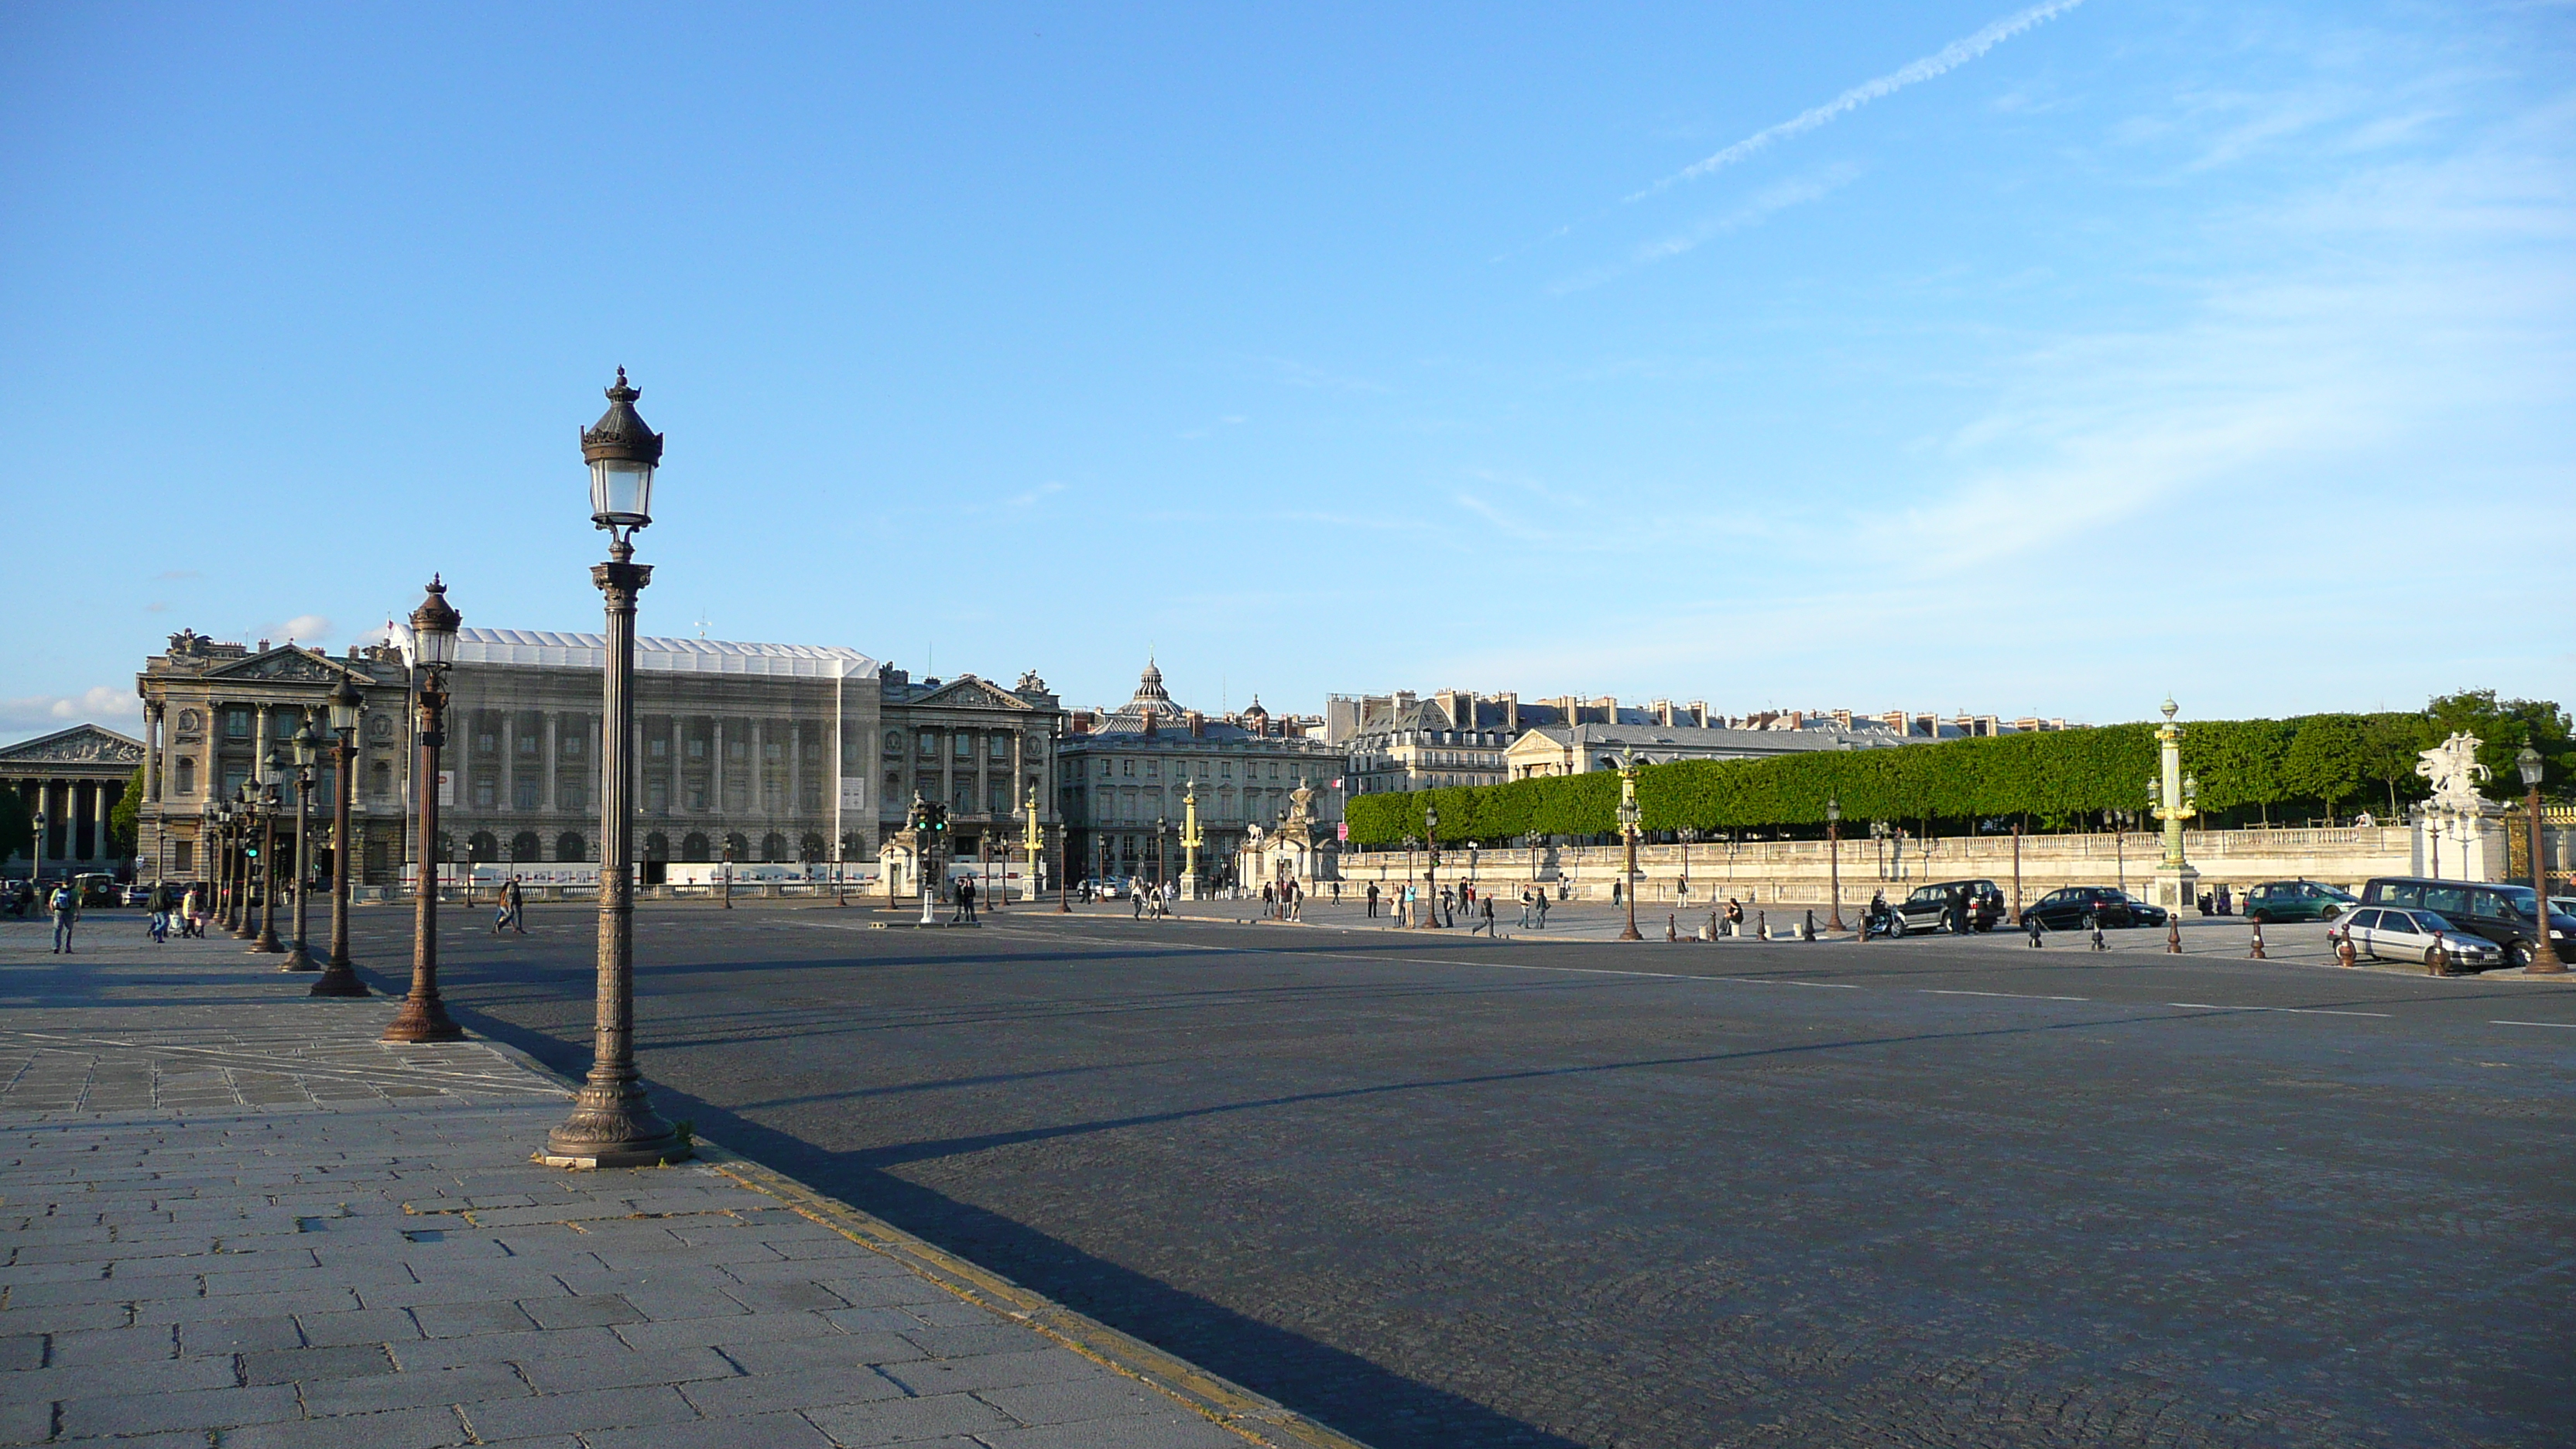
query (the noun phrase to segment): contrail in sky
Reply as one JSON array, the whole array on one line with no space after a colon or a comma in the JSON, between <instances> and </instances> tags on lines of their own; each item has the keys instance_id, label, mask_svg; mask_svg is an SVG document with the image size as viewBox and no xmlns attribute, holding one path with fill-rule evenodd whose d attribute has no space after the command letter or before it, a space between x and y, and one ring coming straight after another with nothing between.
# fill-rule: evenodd
<instances>
[{"instance_id":1,"label":"contrail in sky","mask_svg":"<svg viewBox=\"0 0 2576 1449\"><path fill-rule=\"evenodd\" d=\"M2077 6L2083 0L2044 0L1887 74L1848 89L1830 101L1752 135L1621 200L1633 202L1743 160L1781 140L1810 131L1866 103L1943 74L1985 54L1997 44Z\"/></svg>"}]
</instances>

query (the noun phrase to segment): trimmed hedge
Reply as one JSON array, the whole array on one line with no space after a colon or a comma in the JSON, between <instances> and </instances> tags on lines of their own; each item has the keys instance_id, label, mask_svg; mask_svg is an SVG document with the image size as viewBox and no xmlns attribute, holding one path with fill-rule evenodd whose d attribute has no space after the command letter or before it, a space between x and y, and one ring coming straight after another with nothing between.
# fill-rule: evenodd
<instances>
[{"instance_id":1,"label":"trimmed hedge","mask_svg":"<svg viewBox=\"0 0 2576 1449\"><path fill-rule=\"evenodd\" d=\"M1685 761L1641 769L1637 788L1645 831L1822 826L1828 797L1839 797L1846 822L2034 818L2056 827L2105 811L2145 809L2145 782L2158 770L2154 725L2144 723L1966 739L1857 752L1821 751L1743 761ZM2199 780L2199 806L2206 815L2300 800L2335 805L2358 796L2420 797L2422 782L2413 776L2414 755L2435 737L2431 718L2413 714L2314 715L2286 720L2198 721L2184 725L2182 763ZM1442 840L1509 841L1525 834L1580 835L1615 831L1618 776L1597 772L1484 786L1358 796L1345 812L1356 845L1393 845L1424 832L1424 807L1437 806Z\"/></svg>"}]
</instances>

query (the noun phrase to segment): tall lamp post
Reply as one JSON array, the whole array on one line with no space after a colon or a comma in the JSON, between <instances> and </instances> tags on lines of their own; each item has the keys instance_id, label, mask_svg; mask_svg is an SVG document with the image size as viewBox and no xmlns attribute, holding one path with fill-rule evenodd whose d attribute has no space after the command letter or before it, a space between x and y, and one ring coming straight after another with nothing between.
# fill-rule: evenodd
<instances>
[{"instance_id":1,"label":"tall lamp post","mask_svg":"<svg viewBox=\"0 0 2576 1449\"><path fill-rule=\"evenodd\" d=\"M2536 941L2525 969L2525 974L2564 974L2567 970L2553 943L2550 922L2550 901L2544 854L2544 821L2540 792L2546 762L2536 749L2526 744L2517 754L2516 763L2521 779L2526 784L2529 822L2529 856L2535 893Z\"/></svg>"},{"instance_id":2,"label":"tall lamp post","mask_svg":"<svg viewBox=\"0 0 2576 1449\"><path fill-rule=\"evenodd\" d=\"M1829 795L1826 807L1828 826L1831 917L1827 929L1837 932L1847 929L1839 916L1839 823L1843 814L1837 797Z\"/></svg>"},{"instance_id":3,"label":"tall lamp post","mask_svg":"<svg viewBox=\"0 0 2576 1449\"><path fill-rule=\"evenodd\" d=\"M1619 770L1621 793L1616 816L1625 847L1621 893L1626 903L1626 922L1623 931L1616 939L1623 941L1642 941L1635 919L1636 848L1642 812L1635 794L1637 766L1634 755L1622 754Z\"/></svg>"},{"instance_id":4,"label":"tall lamp post","mask_svg":"<svg viewBox=\"0 0 2576 1449\"><path fill-rule=\"evenodd\" d=\"M43 850L48 838L48 815L41 804L33 814L32 825L30 881L31 885L41 885L43 862ZM40 785L39 800L44 798L43 789Z\"/></svg>"},{"instance_id":5,"label":"tall lamp post","mask_svg":"<svg viewBox=\"0 0 2576 1449\"><path fill-rule=\"evenodd\" d=\"M308 716L304 726L290 738L296 769L297 796L292 880L294 885L293 942L281 972L313 972L321 969L309 952L310 799L315 767L325 743L318 721Z\"/></svg>"},{"instance_id":6,"label":"tall lamp post","mask_svg":"<svg viewBox=\"0 0 2576 1449\"><path fill-rule=\"evenodd\" d=\"M1197 852L1205 842L1196 813L1195 780L1185 782L1184 799L1184 819L1180 841L1185 857L1183 879L1185 893L1194 900L1198 894Z\"/></svg>"},{"instance_id":7,"label":"tall lamp post","mask_svg":"<svg viewBox=\"0 0 2576 1449\"><path fill-rule=\"evenodd\" d=\"M348 920L353 848L350 816L356 755L355 738L364 705L363 696L352 681L344 678L329 696L328 717L331 731L336 737L333 819L333 869L329 958L310 994L328 997L364 997L370 992L355 974L349 953Z\"/></svg>"},{"instance_id":8,"label":"tall lamp post","mask_svg":"<svg viewBox=\"0 0 2576 1449\"><path fill-rule=\"evenodd\" d=\"M1425 829L1425 863L1422 919L1418 924L1424 928L1440 928L1441 922L1436 876L1439 860L1438 813L1435 805L1426 804L1424 817Z\"/></svg>"},{"instance_id":9,"label":"tall lamp post","mask_svg":"<svg viewBox=\"0 0 2576 1449\"><path fill-rule=\"evenodd\" d=\"M236 786L234 798L226 800L222 807L224 849L229 879L228 891L220 912L219 926L237 939L246 939L244 932L249 863L246 854L248 793L246 786Z\"/></svg>"},{"instance_id":10,"label":"tall lamp post","mask_svg":"<svg viewBox=\"0 0 2576 1449\"><path fill-rule=\"evenodd\" d=\"M417 677L415 804L416 819L415 926L411 985L404 1003L382 1036L390 1042L461 1041L465 1034L446 1012L437 984L438 826L438 780L447 696L444 680L455 659L461 616L446 600L443 582L435 576L411 618L413 666Z\"/></svg>"},{"instance_id":11,"label":"tall lamp post","mask_svg":"<svg viewBox=\"0 0 2576 1449\"><path fill-rule=\"evenodd\" d=\"M606 394L611 404L596 425L581 432L582 453L590 469L591 521L610 536L610 559L592 567L593 583L603 592L607 639L603 687L601 783L601 853L599 874L594 1062L568 1118L548 1135L544 1160L551 1166L587 1169L657 1165L690 1157L691 1148L651 1106L635 1065L632 948L632 829L635 619L640 591L650 583L650 567L633 563L632 535L649 524L652 487L664 440L648 429L632 405L638 396L621 367Z\"/></svg>"},{"instance_id":12,"label":"tall lamp post","mask_svg":"<svg viewBox=\"0 0 2576 1449\"><path fill-rule=\"evenodd\" d=\"M1027 820L1025 847L1029 863L1028 899L1033 902L1037 899L1043 841L1043 831L1040 819L1040 794L1038 786L1032 781L1026 798Z\"/></svg>"},{"instance_id":13,"label":"tall lamp post","mask_svg":"<svg viewBox=\"0 0 2576 1449\"><path fill-rule=\"evenodd\" d=\"M276 932L276 908L280 885L277 852L277 818L282 811L282 786L290 758L287 744L281 740L273 745L268 760L268 779L260 785L261 859L258 875L260 906L258 934L249 951L266 954L282 953L285 949Z\"/></svg>"}]
</instances>

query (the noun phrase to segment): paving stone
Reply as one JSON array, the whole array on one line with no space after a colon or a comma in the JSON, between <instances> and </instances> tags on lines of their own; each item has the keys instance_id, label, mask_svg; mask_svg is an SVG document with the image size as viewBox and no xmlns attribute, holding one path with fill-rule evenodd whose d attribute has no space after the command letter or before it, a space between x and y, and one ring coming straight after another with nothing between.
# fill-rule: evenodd
<instances>
[{"instance_id":1,"label":"paving stone","mask_svg":"<svg viewBox=\"0 0 2576 1449\"><path fill-rule=\"evenodd\" d=\"M376 1342L398 1343L423 1337L422 1330L408 1309L388 1308L299 1314L294 1318L307 1344L324 1347Z\"/></svg>"},{"instance_id":2,"label":"paving stone","mask_svg":"<svg viewBox=\"0 0 2576 1449\"><path fill-rule=\"evenodd\" d=\"M675 1423L642 1428L595 1430L582 1435L589 1449L832 1449L832 1441L808 1419L795 1413L772 1413L694 1423Z\"/></svg>"},{"instance_id":3,"label":"paving stone","mask_svg":"<svg viewBox=\"0 0 2576 1449\"><path fill-rule=\"evenodd\" d=\"M228 1431L221 1438L222 1449L442 1449L471 1442L457 1411L447 1407L425 1407L319 1417L303 1420L256 1425Z\"/></svg>"},{"instance_id":4,"label":"paving stone","mask_svg":"<svg viewBox=\"0 0 2576 1449\"><path fill-rule=\"evenodd\" d=\"M60 1406L61 1427L66 1436L131 1435L165 1430L221 1428L300 1417L301 1409L292 1386L279 1385L160 1393L125 1393L66 1402Z\"/></svg>"},{"instance_id":5,"label":"paving stone","mask_svg":"<svg viewBox=\"0 0 2576 1449\"><path fill-rule=\"evenodd\" d=\"M765 1282L741 1284L724 1290L725 1294L756 1312L820 1311L856 1306L826 1289L810 1282Z\"/></svg>"},{"instance_id":6,"label":"paving stone","mask_svg":"<svg viewBox=\"0 0 2576 1449\"><path fill-rule=\"evenodd\" d=\"M907 1389L869 1367L833 1365L692 1383L680 1390L699 1410L710 1417L749 1414L765 1408L800 1409L904 1397Z\"/></svg>"},{"instance_id":7,"label":"paving stone","mask_svg":"<svg viewBox=\"0 0 2576 1449\"><path fill-rule=\"evenodd\" d=\"M116 1363L133 1364L178 1357L179 1341L177 1330L169 1324L133 1327L58 1332L51 1334L51 1362L58 1364Z\"/></svg>"},{"instance_id":8,"label":"paving stone","mask_svg":"<svg viewBox=\"0 0 2576 1449\"><path fill-rule=\"evenodd\" d=\"M812 1368L846 1367L911 1360L927 1357L920 1348L896 1332L870 1330L791 1340L729 1344L723 1352L746 1371L755 1374L783 1373Z\"/></svg>"},{"instance_id":9,"label":"paving stone","mask_svg":"<svg viewBox=\"0 0 2576 1449\"><path fill-rule=\"evenodd\" d=\"M251 1384L294 1383L392 1373L397 1369L386 1347L380 1343L240 1354L242 1381Z\"/></svg>"},{"instance_id":10,"label":"paving stone","mask_svg":"<svg viewBox=\"0 0 2576 1449\"><path fill-rule=\"evenodd\" d=\"M624 1298L614 1294L519 1300L519 1306L543 1328L550 1329L604 1325L644 1321L646 1316Z\"/></svg>"},{"instance_id":11,"label":"paving stone","mask_svg":"<svg viewBox=\"0 0 2576 1449\"><path fill-rule=\"evenodd\" d=\"M1240 1449L1244 1441L1201 1418L1167 1415L1158 1417L1090 1421L985 1433L977 1436L992 1449Z\"/></svg>"},{"instance_id":12,"label":"paving stone","mask_svg":"<svg viewBox=\"0 0 2576 1449\"><path fill-rule=\"evenodd\" d=\"M424 1335L433 1338L447 1338L478 1334L532 1332L540 1326L514 1301L475 1302L423 1304L411 1310Z\"/></svg>"},{"instance_id":13,"label":"paving stone","mask_svg":"<svg viewBox=\"0 0 2576 1449\"><path fill-rule=\"evenodd\" d=\"M488 1441L553 1431L578 1431L692 1421L700 1417L677 1390L664 1384L566 1393L466 1405L464 1412L477 1437Z\"/></svg>"},{"instance_id":14,"label":"paving stone","mask_svg":"<svg viewBox=\"0 0 2576 1449\"><path fill-rule=\"evenodd\" d=\"M0 1339L0 1372L31 1370L42 1367L46 1357L46 1341L44 1335L26 1334Z\"/></svg>"},{"instance_id":15,"label":"paving stone","mask_svg":"<svg viewBox=\"0 0 2576 1449\"><path fill-rule=\"evenodd\" d=\"M507 1366L487 1365L350 1378L301 1385L303 1403L315 1415L372 1413L385 1410L530 1396L534 1391Z\"/></svg>"},{"instance_id":16,"label":"paving stone","mask_svg":"<svg viewBox=\"0 0 2576 1449\"><path fill-rule=\"evenodd\" d=\"M1019 1428L1016 1422L988 1403L962 1392L813 1410L804 1414L838 1444L853 1449L957 1435L981 1435Z\"/></svg>"},{"instance_id":17,"label":"paving stone","mask_svg":"<svg viewBox=\"0 0 2576 1449\"><path fill-rule=\"evenodd\" d=\"M667 1383L689 1389L699 1381L737 1378L741 1371L727 1354L711 1348L665 1349L643 1354L620 1346L611 1351L514 1360L523 1375L542 1393L559 1394L590 1388Z\"/></svg>"},{"instance_id":18,"label":"paving stone","mask_svg":"<svg viewBox=\"0 0 2576 1449\"><path fill-rule=\"evenodd\" d=\"M1041 1351L990 1354L968 1358L910 1361L885 1365L879 1370L919 1396L927 1396L1074 1380L1108 1373L1102 1367L1068 1350L1057 1348Z\"/></svg>"},{"instance_id":19,"label":"paving stone","mask_svg":"<svg viewBox=\"0 0 2576 1449\"><path fill-rule=\"evenodd\" d=\"M47 1401L99 1398L130 1392L160 1393L233 1387L239 1382L232 1356L140 1362L50 1366L12 1375L0 1381L0 1396Z\"/></svg>"},{"instance_id":20,"label":"paving stone","mask_svg":"<svg viewBox=\"0 0 2576 1449\"><path fill-rule=\"evenodd\" d=\"M36 1443L51 1439L54 1429L54 1406L51 1400L0 1394L0 1444L16 1445Z\"/></svg>"},{"instance_id":21,"label":"paving stone","mask_svg":"<svg viewBox=\"0 0 2576 1449\"><path fill-rule=\"evenodd\" d=\"M734 1315L617 1325L613 1331L639 1351L664 1347L719 1346L836 1334L839 1330L817 1315L800 1313Z\"/></svg>"}]
</instances>

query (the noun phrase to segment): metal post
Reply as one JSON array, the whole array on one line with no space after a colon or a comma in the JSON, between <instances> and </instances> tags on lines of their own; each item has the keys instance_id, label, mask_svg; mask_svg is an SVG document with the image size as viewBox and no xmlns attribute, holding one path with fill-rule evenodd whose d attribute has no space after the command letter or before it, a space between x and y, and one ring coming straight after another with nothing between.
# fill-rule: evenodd
<instances>
[{"instance_id":1,"label":"metal post","mask_svg":"<svg viewBox=\"0 0 2576 1449\"><path fill-rule=\"evenodd\" d=\"M403 1005L382 1038L400 1043L463 1040L465 1033L447 1014L437 984L437 914L439 883L437 848L439 803L437 789L447 695L444 685L444 664L424 665L418 695L415 785L417 828L415 886L415 934L411 985ZM431 598L452 620L455 612L444 603L442 584L432 581Z\"/></svg>"},{"instance_id":2,"label":"metal post","mask_svg":"<svg viewBox=\"0 0 2576 1449\"><path fill-rule=\"evenodd\" d=\"M1839 915L1839 819L1829 820L1829 849L1830 903L1831 913L1827 929L1836 933L1847 929Z\"/></svg>"},{"instance_id":3,"label":"metal post","mask_svg":"<svg viewBox=\"0 0 2576 1449\"><path fill-rule=\"evenodd\" d=\"M262 820L262 860L260 874L260 922L258 935L250 951L265 954L282 953L285 949L276 932L276 910L279 885L276 823L281 803L272 794L263 799ZM276 786L263 787L273 792Z\"/></svg>"},{"instance_id":4,"label":"metal post","mask_svg":"<svg viewBox=\"0 0 2576 1449\"><path fill-rule=\"evenodd\" d=\"M2013 886L2012 909L2009 924L2018 927L2021 923L2023 893L2021 863L2023 825L2017 821L2013 828Z\"/></svg>"},{"instance_id":5,"label":"metal post","mask_svg":"<svg viewBox=\"0 0 2576 1449\"><path fill-rule=\"evenodd\" d=\"M310 791L313 781L309 746L299 741L299 764L297 774L297 806L293 876L294 900L292 947L280 968L281 972L313 972L321 969L309 953L309 893ZM307 731L313 727L308 719Z\"/></svg>"},{"instance_id":6,"label":"metal post","mask_svg":"<svg viewBox=\"0 0 2576 1449\"><path fill-rule=\"evenodd\" d=\"M329 959L320 978L313 985L311 995L331 997L364 997L370 992L356 976L349 952L348 919L351 879L351 807L354 766L356 760L355 731L354 727L335 730L338 737L333 832L334 851Z\"/></svg>"},{"instance_id":7,"label":"metal post","mask_svg":"<svg viewBox=\"0 0 2576 1449\"><path fill-rule=\"evenodd\" d=\"M611 561L592 567L593 582L603 593L608 646L603 685L601 784L601 859L599 872L594 1060L569 1117L549 1134L543 1159L551 1166L589 1169L649 1166L688 1158L691 1147L652 1109L635 1064L632 947L631 801L635 769L629 743L634 724L635 619L640 591L650 583L651 568L632 563L631 531L611 528Z\"/></svg>"},{"instance_id":8,"label":"metal post","mask_svg":"<svg viewBox=\"0 0 2576 1449\"><path fill-rule=\"evenodd\" d=\"M2524 974L2564 974L2568 969L2557 953L2551 937L2550 922L2550 901L2544 855L2544 819L2539 786L2536 780L2528 788L2527 805L2529 817L2529 852L2536 907L2536 944Z\"/></svg>"}]
</instances>

